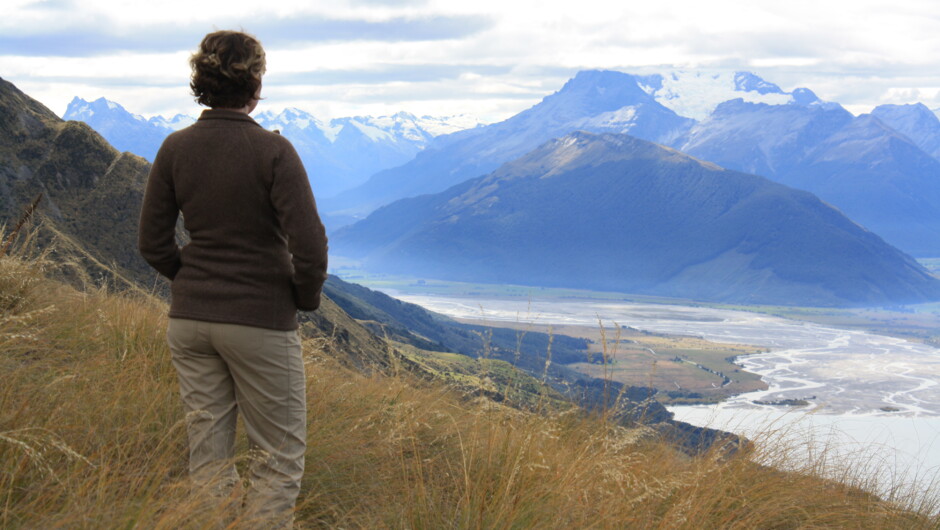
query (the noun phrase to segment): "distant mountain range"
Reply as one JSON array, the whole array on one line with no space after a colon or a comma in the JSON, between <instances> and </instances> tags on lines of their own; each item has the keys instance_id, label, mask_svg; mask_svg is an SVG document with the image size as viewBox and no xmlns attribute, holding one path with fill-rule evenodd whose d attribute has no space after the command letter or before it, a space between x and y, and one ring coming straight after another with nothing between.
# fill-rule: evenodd
<instances>
[{"instance_id":1,"label":"distant mountain range","mask_svg":"<svg viewBox=\"0 0 940 530\"><path fill-rule=\"evenodd\" d=\"M821 101L810 89L798 88L789 93L749 72L714 75L688 73L642 76L610 71L583 71L537 105L502 122L439 137L408 163L376 173L365 183L322 202L326 213L356 219L393 200L439 192L459 182L488 173L546 141L575 131L624 133L671 147L731 169L762 175L788 185L811 191L904 251L923 257L940 256L940 162L933 155L940 153L940 119L923 105L887 105L876 108L872 114L855 117L836 103ZM681 112L701 117L700 122L685 116Z\"/></svg>"},{"instance_id":2,"label":"distant mountain range","mask_svg":"<svg viewBox=\"0 0 940 530\"><path fill-rule=\"evenodd\" d=\"M659 143L671 143L695 124L694 120L680 116L660 103L642 87L633 75L609 71L583 71L566 83L560 91L545 98L539 104L504 121L439 137L411 161L401 166L379 172L363 184L324 201L323 208L327 213L363 216L382 205L398 199L442 191L459 182L488 173L508 161L523 155L548 140L565 135L574 130L625 133Z\"/></svg>"},{"instance_id":3,"label":"distant mountain range","mask_svg":"<svg viewBox=\"0 0 940 530\"><path fill-rule=\"evenodd\" d=\"M373 174L383 169L400 165L411 159L435 137L479 125L477 119L464 115L445 117L418 117L404 112L382 117L360 116L334 119L327 123L300 109L286 109L279 113L269 111L256 114L254 118L265 128L278 130L291 140L304 162L318 198L330 196L361 183ZM193 116L179 115L169 119L159 116L148 119L128 111L120 104L101 98L91 102L75 97L68 106L62 119L82 121L90 125L118 149L131 152L152 161L164 138L173 131L189 125L196 120Z\"/></svg>"},{"instance_id":4,"label":"distant mountain range","mask_svg":"<svg viewBox=\"0 0 940 530\"><path fill-rule=\"evenodd\" d=\"M485 174L551 140L577 130L598 133L623 133L671 147L727 168L760 175L790 186L811 191L893 245L918 257L940 257L940 119L923 105L882 105L869 114L856 117L836 103L822 101L809 89L799 87L789 92L749 72L716 74L681 72L643 76L611 71L583 71L533 107L499 123L458 130L471 124L418 118L404 114L383 118L342 118L326 124L303 112L291 108L279 114L261 113L256 118L267 127L282 129L306 158L324 217L330 230L363 218L375 209L399 199L443 191L453 185ZM156 119L146 120L137 116L134 122L167 132L185 121ZM96 114L116 113L120 106L99 99ZM77 109L91 105L76 99Z\"/></svg>"},{"instance_id":5,"label":"distant mountain range","mask_svg":"<svg viewBox=\"0 0 940 530\"><path fill-rule=\"evenodd\" d=\"M807 192L792 189L757 176L727 170L658 145L626 135L576 132L552 141L486 175L456 185L443 192L401 200L379 209L364 220L335 232L330 245L339 254L361 258L373 270L457 280L583 288L752 304L835 305L875 305L940 299L940 283L912 259Z\"/></svg>"}]
</instances>

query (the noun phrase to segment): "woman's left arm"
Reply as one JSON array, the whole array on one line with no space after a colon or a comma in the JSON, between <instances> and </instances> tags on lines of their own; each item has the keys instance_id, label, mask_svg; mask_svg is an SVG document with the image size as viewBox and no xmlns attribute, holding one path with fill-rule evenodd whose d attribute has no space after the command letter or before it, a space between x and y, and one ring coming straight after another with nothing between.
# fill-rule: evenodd
<instances>
[{"instance_id":1,"label":"woman's left arm","mask_svg":"<svg viewBox=\"0 0 940 530\"><path fill-rule=\"evenodd\" d=\"M164 142L154 161L149 174L139 222L138 245L140 253L148 263L162 275L173 280L181 266L180 251L175 238L175 232L179 211L172 179L167 163L166 142Z\"/></svg>"}]
</instances>

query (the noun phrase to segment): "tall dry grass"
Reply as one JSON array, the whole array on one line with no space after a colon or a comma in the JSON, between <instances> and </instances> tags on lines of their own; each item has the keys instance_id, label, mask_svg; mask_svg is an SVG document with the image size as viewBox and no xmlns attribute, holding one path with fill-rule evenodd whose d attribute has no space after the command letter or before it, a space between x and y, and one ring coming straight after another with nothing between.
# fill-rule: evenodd
<instances>
[{"instance_id":1,"label":"tall dry grass","mask_svg":"<svg viewBox=\"0 0 940 530\"><path fill-rule=\"evenodd\" d=\"M911 511L902 503L886 503L843 483L820 479L811 461L804 469L784 472L758 466L748 454L687 457L645 429L625 429L598 417L575 413L531 414L483 400L469 401L447 386L418 381L407 374L365 376L344 368L314 341L306 341L309 411L307 467L297 513L297 528L937 528L939 519ZM252 528L258 525L239 514L237 497L212 507L190 493L186 478L186 442L175 378L164 338L166 305L141 293L115 294L103 289L77 290L44 278L41 261L3 256L0 265L0 528Z\"/></svg>"}]
</instances>

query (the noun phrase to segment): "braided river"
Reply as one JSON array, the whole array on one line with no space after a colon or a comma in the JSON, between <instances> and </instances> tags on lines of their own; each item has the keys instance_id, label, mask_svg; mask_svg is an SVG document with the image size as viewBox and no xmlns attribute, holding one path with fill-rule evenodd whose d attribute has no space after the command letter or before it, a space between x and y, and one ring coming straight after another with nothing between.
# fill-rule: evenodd
<instances>
[{"instance_id":1,"label":"braided river","mask_svg":"<svg viewBox=\"0 0 940 530\"><path fill-rule=\"evenodd\" d=\"M769 352L738 358L746 370L761 375L769 389L735 396L717 405L669 407L677 420L737 433L762 443L784 444L789 450L767 454L786 454L786 460L768 463L784 466L811 459L825 458L827 472L839 477L849 477L887 497L940 496L940 349L900 339L856 330L846 330L747 312L708 308L620 302L547 299L506 299L418 295L389 292L394 297L455 318L482 320L495 327L501 322L526 322L543 325L620 325L653 332L697 336L711 341L749 344L766 347ZM806 408L756 404L788 399L808 401Z\"/></svg>"}]
</instances>

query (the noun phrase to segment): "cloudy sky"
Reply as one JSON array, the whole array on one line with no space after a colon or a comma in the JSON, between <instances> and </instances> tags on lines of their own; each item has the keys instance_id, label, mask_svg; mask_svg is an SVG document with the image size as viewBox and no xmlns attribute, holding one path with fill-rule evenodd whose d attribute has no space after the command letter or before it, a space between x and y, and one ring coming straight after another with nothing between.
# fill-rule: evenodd
<instances>
[{"instance_id":1,"label":"cloudy sky","mask_svg":"<svg viewBox=\"0 0 940 530\"><path fill-rule=\"evenodd\" d=\"M188 92L188 57L204 34L215 29L244 29L258 36L269 54L262 110L296 106L323 118L365 114L380 115L405 110L418 114L446 115L467 113L489 122L503 119L533 105L581 69L602 68L637 73L663 73L674 70L751 71L787 90L806 85L826 100L839 102L855 113L868 112L875 104L923 102L932 108L940 107L940 2L930 0L672 0L663 3L646 0L348 0L264 1L5 0L0 26L0 75L61 115L72 97L113 99L139 115L199 113Z\"/></svg>"}]
</instances>

